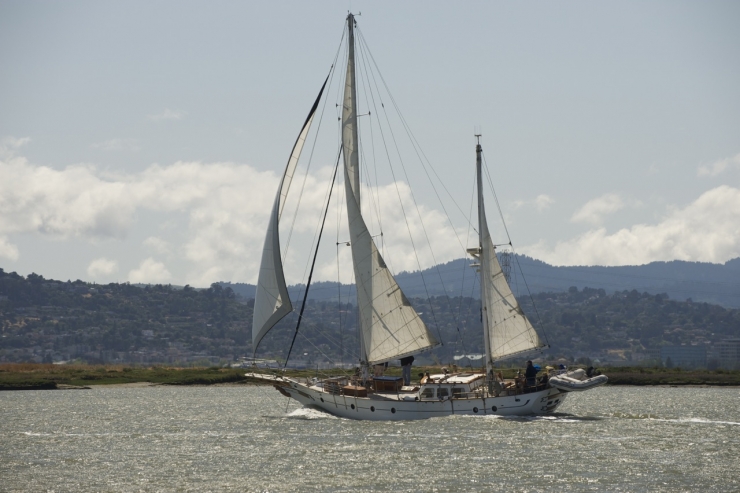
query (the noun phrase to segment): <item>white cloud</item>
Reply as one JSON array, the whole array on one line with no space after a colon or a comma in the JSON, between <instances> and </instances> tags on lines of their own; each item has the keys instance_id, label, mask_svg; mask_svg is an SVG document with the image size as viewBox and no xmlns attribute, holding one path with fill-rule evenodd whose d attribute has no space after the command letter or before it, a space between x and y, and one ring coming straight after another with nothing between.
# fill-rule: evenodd
<instances>
[{"instance_id":1,"label":"white cloud","mask_svg":"<svg viewBox=\"0 0 740 493\"><path fill-rule=\"evenodd\" d=\"M624 208L625 204L623 200L618 194L610 193L590 201L583 205L579 210L575 212L571 218L571 222L584 222L597 225L601 223L604 215L610 214Z\"/></svg>"},{"instance_id":2,"label":"white cloud","mask_svg":"<svg viewBox=\"0 0 740 493\"><path fill-rule=\"evenodd\" d=\"M722 173L732 167L740 168L740 153L733 157L722 159L715 162L709 165L702 165L697 168L697 176L706 176L713 177Z\"/></svg>"},{"instance_id":3,"label":"white cloud","mask_svg":"<svg viewBox=\"0 0 740 493\"><path fill-rule=\"evenodd\" d=\"M525 207L531 206L535 208L539 213L551 207L551 205L555 203L555 200L549 196L545 194L541 194L532 200L517 200L511 203L511 208L515 210Z\"/></svg>"},{"instance_id":4,"label":"white cloud","mask_svg":"<svg viewBox=\"0 0 740 493\"><path fill-rule=\"evenodd\" d=\"M186 114L185 112L167 109L159 113L151 115L147 115L149 119L154 121L171 120L179 120L183 118Z\"/></svg>"},{"instance_id":5,"label":"white cloud","mask_svg":"<svg viewBox=\"0 0 740 493\"><path fill-rule=\"evenodd\" d=\"M155 261L154 259L150 257L141 262L138 268L130 271L128 277L129 282L134 283L148 283L153 284L166 282L171 279L172 276L163 263Z\"/></svg>"},{"instance_id":6,"label":"white cloud","mask_svg":"<svg viewBox=\"0 0 740 493\"><path fill-rule=\"evenodd\" d=\"M167 254L171 252L170 244L166 240L156 237L152 236L144 240L143 244L153 250L157 253L162 254Z\"/></svg>"},{"instance_id":7,"label":"white cloud","mask_svg":"<svg viewBox=\"0 0 740 493\"><path fill-rule=\"evenodd\" d=\"M250 166L228 163L177 162L168 166L153 165L141 172L109 175L92 166L78 165L59 170L33 165L13 152L0 160L0 251L5 258L17 258L19 249L12 244L13 235L22 234L64 241L98 242L106 239L123 240L143 226L143 218L156 217L160 224L177 224L177 228L158 228L129 255L166 255L171 269L150 257L128 275L131 282L170 282L204 287L215 281L255 282L269 213L278 181L278 173L261 172ZM536 246L526 252L556 263L635 263L658 259L689 258L697 260L727 260L740 243L736 227L740 220L731 200L737 189L726 187L708 192L690 206L654 226L639 225L610 235L599 228L571 241L559 243L554 249ZM391 184L374 189L363 188L363 211L381 211L384 237L376 239L393 271L412 270L466 255L442 212L419 205L426 233L420 224L409 187L405 183ZM285 266L290 283L302 281L309 249L331 179L331 169L321 167L307 177L300 205L304 213L296 219ZM334 242L348 239L345 216L331 210L327 219L324 244L331 252L319 257L315 279L337 279ZM282 221L283 247L288 245L286 232L291 228L297 193L291 193ZM552 200L544 194L528 202L531 207L548 205ZM367 220L373 235L381 231L369 213ZM297 176L291 192L300 192L302 176ZM351 269L344 267L341 275L344 282L350 281ZM333 200L343 202L342 185L338 186ZM339 248L341 259L349 258L350 248ZM408 224L400 213L399 197L409 219ZM5 146L12 150L21 145L18 140ZM427 246L427 233L433 246L434 257ZM694 237L707 243L695 246ZM410 242L408 228L413 238L416 252Z\"/></svg>"},{"instance_id":8,"label":"white cloud","mask_svg":"<svg viewBox=\"0 0 740 493\"><path fill-rule=\"evenodd\" d=\"M10 159L16 156L17 150L31 141L29 137L18 138L12 137L3 137L0 141L0 159Z\"/></svg>"},{"instance_id":9,"label":"white cloud","mask_svg":"<svg viewBox=\"0 0 740 493\"><path fill-rule=\"evenodd\" d=\"M117 152L122 151L139 151L140 149L137 139L128 139L114 138L103 142L92 144L90 148L106 151L113 151Z\"/></svg>"},{"instance_id":10,"label":"white cloud","mask_svg":"<svg viewBox=\"0 0 740 493\"><path fill-rule=\"evenodd\" d=\"M33 234L62 240L74 238L95 242L106 239L124 239L136 225L139 211L152 211L190 218L184 247L185 259L193 262L189 272L178 274L178 282L189 282L194 285L207 285L217 280L254 281L259 260L253 251L260 251L270 204L277 187L277 176L271 172L260 172L249 166L230 163L201 164L179 162L166 167L154 165L142 172L109 176L90 166L77 165L60 170L30 164L23 156L0 160L0 235ZM148 239L144 244L159 253L167 247L166 240ZM305 203L311 205L316 194L312 191L304 196ZM6 247L9 256L15 250Z\"/></svg>"},{"instance_id":11,"label":"white cloud","mask_svg":"<svg viewBox=\"0 0 740 493\"><path fill-rule=\"evenodd\" d=\"M118 272L118 265L116 261L103 258L98 258L90 263L87 269L87 275L94 279L104 278Z\"/></svg>"},{"instance_id":12,"label":"white cloud","mask_svg":"<svg viewBox=\"0 0 740 493\"><path fill-rule=\"evenodd\" d=\"M94 168L89 166L72 166L60 171L46 167L30 165L25 158L16 157L6 161L0 161L0 234L33 232L60 237L81 236L122 238L128 231L136 205L128 199L127 183L106 181L98 177Z\"/></svg>"},{"instance_id":13,"label":"white cloud","mask_svg":"<svg viewBox=\"0 0 740 493\"><path fill-rule=\"evenodd\" d=\"M555 265L638 265L661 260L674 260L721 262L740 256L740 189L722 185L704 193L686 208L674 210L660 222L654 225L640 224L608 234L604 228L595 229L570 240L558 242L553 249L543 242L523 249L525 253Z\"/></svg>"},{"instance_id":14,"label":"white cloud","mask_svg":"<svg viewBox=\"0 0 740 493\"><path fill-rule=\"evenodd\" d=\"M18 260L19 256L19 252L17 246L13 245L5 236L0 236L0 258L4 258L13 261Z\"/></svg>"},{"instance_id":15,"label":"white cloud","mask_svg":"<svg viewBox=\"0 0 740 493\"><path fill-rule=\"evenodd\" d=\"M535 206L538 211L543 211L549 208L554 202L552 198L545 194L541 194L536 197L535 202Z\"/></svg>"}]
</instances>

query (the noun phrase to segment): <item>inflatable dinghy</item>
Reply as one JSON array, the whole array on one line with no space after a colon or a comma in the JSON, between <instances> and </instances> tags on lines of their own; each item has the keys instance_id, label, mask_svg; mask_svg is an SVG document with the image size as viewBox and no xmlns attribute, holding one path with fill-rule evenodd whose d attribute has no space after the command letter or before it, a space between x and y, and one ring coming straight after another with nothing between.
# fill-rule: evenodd
<instances>
[{"instance_id":1,"label":"inflatable dinghy","mask_svg":"<svg viewBox=\"0 0 740 493\"><path fill-rule=\"evenodd\" d=\"M589 390L604 384L608 381L608 377L605 375L601 375L590 377L588 377L583 369L578 369L567 373L555 376L549 378L549 383L551 386L563 391L582 391Z\"/></svg>"}]
</instances>

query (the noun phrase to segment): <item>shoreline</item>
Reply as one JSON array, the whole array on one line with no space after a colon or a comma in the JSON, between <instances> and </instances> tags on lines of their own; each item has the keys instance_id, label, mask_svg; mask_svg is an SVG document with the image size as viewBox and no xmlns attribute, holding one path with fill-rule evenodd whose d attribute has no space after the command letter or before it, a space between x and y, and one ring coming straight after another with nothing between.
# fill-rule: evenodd
<instances>
[{"instance_id":1,"label":"shoreline","mask_svg":"<svg viewBox=\"0 0 740 493\"><path fill-rule=\"evenodd\" d=\"M274 374L274 370L253 368L222 368L216 367L186 368L154 366L150 367L131 367L119 365L57 365L10 363L1 363L0 368L0 390L79 390L102 386L114 388L139 388L166 385L197 386L221 386L270 385L246 377L245 372L252 371ZM740 388L740 370L691 370L637 367L602 367L600 371L609 377L608 386L691 387L695 388L714 387ZM288 370L285 375L295 378L303 378L317 376L316 370ZM440 367L415 367L415 371L440 372ZM501 369L507 379L513 377L518 368ZM400 368L392 367L385 374L392 376L400 376Z\"/></svg>"}]
</instances>

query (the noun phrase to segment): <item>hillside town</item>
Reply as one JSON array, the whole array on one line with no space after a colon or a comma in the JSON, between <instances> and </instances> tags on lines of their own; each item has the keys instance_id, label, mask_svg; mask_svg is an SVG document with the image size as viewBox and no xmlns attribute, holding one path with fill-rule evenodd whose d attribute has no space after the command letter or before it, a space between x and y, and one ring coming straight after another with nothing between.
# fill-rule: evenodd
<instances>
[{"instance_id":1,"label":"hillside town","mask_svg":"<svg viewBox=\"0 0 740 493\"><path fill-rule=\"evenodd\" d=\"M165 285L141 286L122 284L95 285L81 281L56 281L34 274L25 277L0 270L0 362L66 363L73 362L150 365L155 364L187 366L249 365L256 362L267 365L285 361L285 349L294 335L295 317L286 317L263 342L255 354L251 346L252 300L237 295L229 288L215 283L206 289ZM740 310L686 300L671 300L666 295L624 291L608 294L602 289L572 288L566 292L542 293L523 299L523 308L541 330L550 347L540 359L567 363L584 362L612 366L658 366L687 368L740 369ZM352 303L308 300L304 322L288 365L297 368L351 367L357 363L356 307ZM470 297L438 297L410 300L444 344L417 358L421 364L452 364L478 366L482 348L479 301Z\"/></svg>"}]
</instances>

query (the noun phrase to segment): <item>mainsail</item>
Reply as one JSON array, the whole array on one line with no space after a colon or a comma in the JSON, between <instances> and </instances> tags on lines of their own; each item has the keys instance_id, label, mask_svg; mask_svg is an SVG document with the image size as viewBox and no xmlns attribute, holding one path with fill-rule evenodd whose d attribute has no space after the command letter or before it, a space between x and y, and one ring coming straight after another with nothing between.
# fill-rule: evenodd
<instances>
[{"instance_id":1,"label":"mainsail","mask_svg":"<svg viewBox=\"0 0 740 493\"><path fill-rule=\"evenodd\" d=\"M510 288L496 255L496 251L488 229L482 192L481 147L479 143L476 148L477 158L478 205L480 244L481 301L482 305L485 343L488 356L487 361L489 365L494 361L535 350L545 346L540 339L538 334L523 312Z\"/></svg>"},{"instance_id":2,"label":"mainsail","mask_svg":"<svg viewBox=\"0 0 740 493\"><path fill-rule=\"evenodd\" d=\"M253 351L256 351L258 345L267 332L293 309L288 293L284 275L281 254L279 230L279 224L287 196L297 165L303 147L317 108L327 82L327 77L310 111L295 143L278 189L271 213L263 250L256 292L253 316L252 333Z\"/></svg>"},{"instance_id":3,"label":"mainsail","mask_svg":"<svg viewBox=\"0 0 740 493\"><path fill-rule=\"evenodd\" d=\"M373 239L361 214L358 150L354 47L354 19L351 14L348 18L349 42L348 64L345 86L342 121L343 129L342 133L348 220L356 285L359 314L361 354L365 363L375 364L417 353L438 345L437 341L413 308L388 269Z\"/></svg>"}]
</instances>

